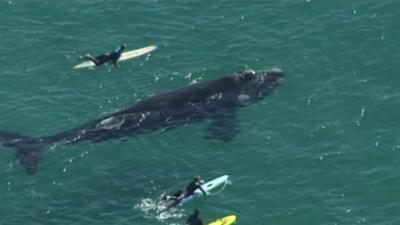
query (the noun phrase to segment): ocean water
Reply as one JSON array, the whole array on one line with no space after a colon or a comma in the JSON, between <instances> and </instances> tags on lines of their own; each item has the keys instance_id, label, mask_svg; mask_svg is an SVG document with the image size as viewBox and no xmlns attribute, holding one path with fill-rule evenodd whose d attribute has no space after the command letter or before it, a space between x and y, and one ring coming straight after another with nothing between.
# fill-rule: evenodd
<instances>
[{"instance_id":1,"label":"ocean water","mask_svg":"<svg viewBox=\"0 0 400 225\"><path fill-rule=\"evenodd\" d=\"M37 137L69 129L119 109L149 94L237 72L247 68L259 69L278 67L285 71L285 79L279 88L260 102L240 109L238 113L240 132L231 142L203 139L208 121L181 127L165 132L156 132L97 143L82 143L74 145L53 145L43 153L37 175L28 176L17 162L14 149L0 147L0 224L86 224L141 224L183 224L193 209L199 208L204 222L229 214L237 215L237 224L300 224L331 225L354 224L389 225L400 223L400 196L398 189L400 182L400 97L397 67L400 58L399 1L253 0L248 1L228 0L203 1L189 0L72 0L68 1L32 0L1 0L0 5L0 129ZM165 213L158 213L153 204L161 194L184 187L195 174L207 180L223 174L230 174L230 184L220 193L193 201L182 208ZM89 53L94 55L112 50L123 42L133 49L155 44L160 47L152 54L121 63L120 68L106 66L85 70L72 70L80 56Z\"/></svg>"}]
</instances>

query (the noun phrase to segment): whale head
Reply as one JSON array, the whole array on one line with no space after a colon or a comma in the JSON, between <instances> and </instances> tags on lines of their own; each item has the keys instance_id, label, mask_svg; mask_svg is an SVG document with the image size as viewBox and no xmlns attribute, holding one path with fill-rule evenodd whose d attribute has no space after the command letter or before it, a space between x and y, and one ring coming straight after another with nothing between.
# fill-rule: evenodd
<instances>
[{"instance_id":1,"label":"whale head","mask_svg":"<svg viewBox=\"0 0 400 225\"><path fill-rule=\"evenodd\" d=\"M241 84L241 90L238 96L238 102L244 102L258 100L269 94L274 88L278 86L280 81L283 77L283 73L281 69L277 68L272 69L255 71L256 70L246 69L242 73L238 74L238 78Z\"/></svg>"}]
</instances>

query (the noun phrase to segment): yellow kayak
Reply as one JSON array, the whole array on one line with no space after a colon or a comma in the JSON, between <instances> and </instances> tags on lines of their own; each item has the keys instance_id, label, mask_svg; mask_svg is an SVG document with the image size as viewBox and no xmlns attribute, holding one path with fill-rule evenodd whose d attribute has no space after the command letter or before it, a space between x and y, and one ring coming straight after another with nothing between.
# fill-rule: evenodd
<instances>
[{"instance_id":1,"label":"yellow kayak","mask_svg":"<svg viewBox=\"0 0 400 225\"><path fill-rule=\"evenodd\" d=\"M221 218L215 219L217 220L212 221L206 225L229 225L235 222L236 220L236 216L234 215L229 215Z\"/></svg>"}]
</instances>

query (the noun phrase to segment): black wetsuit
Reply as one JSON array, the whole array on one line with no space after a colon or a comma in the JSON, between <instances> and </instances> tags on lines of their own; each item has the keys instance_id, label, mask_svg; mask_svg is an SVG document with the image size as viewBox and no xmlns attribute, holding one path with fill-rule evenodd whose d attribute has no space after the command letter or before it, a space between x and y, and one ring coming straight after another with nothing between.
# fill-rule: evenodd
<instances>
[{"instance_id":1,"label":"black wetsuit","mask_svg":"<svg viewBox=\"0 0 400 225\"><path fill-rule=\"evenodd\" d=\"M171 195L164 196L160 199L166 201L173 201L173 203L169 206L172 207L178 205L183 198L184 197L183 195L183 191L179 191Z\"/></svg>"},{"instance_id":2,"label":"black wetsuit","mask_svg":"<svg viewBox=\"0 0 400 225\"><path fill-rule=\"evenodd\" d=\"M124 46L121 46L111 52L107 53L94 57L93 57L89 55L83 58L86 59L91 60L97 66L101 65L109 61L110 61L116 66L117 66L117 62L125 48Z\"/></svg>"},{"instance_id":3,"label":"black wetsuit","mask_svg":"<svg viewBox=\"0 0 400 225\"><path fill-rule=\"evenodd\" d=\"M186 222L186 224L193 225L203 225L202 220L197 216L199 215L193 214L190 216L189 216Z\"/></svg>"},{"instance_id":4,"label":"black wetsuit","mask_svg":"<svg viewBox=\"0 0 400 225\"><path fill-rule=\"evenodd\" d=\"M185 198L186 196L190 196L194 194L195 190L200 189L204 195L207 195L207 193L206 193L198 182L192 181L186 188Z\"/></svg>"}]
</instances>

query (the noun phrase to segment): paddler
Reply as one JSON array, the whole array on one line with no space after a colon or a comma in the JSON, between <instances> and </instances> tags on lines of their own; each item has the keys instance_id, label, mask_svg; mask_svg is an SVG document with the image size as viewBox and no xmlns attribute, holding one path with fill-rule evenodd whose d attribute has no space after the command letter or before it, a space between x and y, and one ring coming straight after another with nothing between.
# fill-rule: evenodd
<instances>
[{"instance_id":1,"label":"paddler","mask_svg":"<svg viewBox=\"0 0 400 225\"><path fill-rule=\"evenodd\" d=\"M195 209L193 214L189 216L186 222L186 224L191 225L203 225L202 221L199 216L199 210L197 209Z\"/></svg>"}]
</instances>

